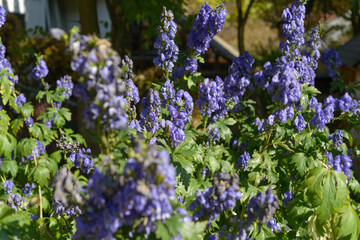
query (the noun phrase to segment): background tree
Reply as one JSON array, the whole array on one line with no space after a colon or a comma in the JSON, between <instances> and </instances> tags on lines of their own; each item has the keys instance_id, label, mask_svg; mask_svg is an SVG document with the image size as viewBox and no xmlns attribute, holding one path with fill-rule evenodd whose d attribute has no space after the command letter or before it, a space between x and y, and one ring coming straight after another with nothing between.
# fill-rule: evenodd
<instances>
[{"instance_id":1,"label":"background tree","mask_svg":"<svg viewBox=\"0 0 360 240\"><path fill-rule=\"evenodd\" d=\"M97 11L96 0L79 0L79 12L80 16L81 32L84 34L95 34L99 35L99 27L98 22Z\"/></svg>"},{"instance_id":2,"label":"background tree","mask_svg":"<svg viewBox=\"0 0 360 240\"><path fill-rule=\"evenodd\" d=\"M245 27L247 20L248 20L251 9L255 1L256 0L250 0L246 7L245 5L246 5L244 0L236 0L238 13L238 48L241 55L245 50L245 39L244 35L245 31Z\"/></svg>"}]
</instances>

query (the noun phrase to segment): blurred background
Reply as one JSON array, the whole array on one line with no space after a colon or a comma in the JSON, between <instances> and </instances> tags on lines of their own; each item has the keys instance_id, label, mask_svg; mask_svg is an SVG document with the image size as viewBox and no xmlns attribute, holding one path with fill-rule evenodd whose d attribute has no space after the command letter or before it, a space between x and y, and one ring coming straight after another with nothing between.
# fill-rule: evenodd
<instances>
[{"instance_id":1,"label":"blurred background","mask_svg":"<svg viewBox=\"0 0 360 240\"><path fill-rule=\"evenodd\" d=\"M83 34L95 34L103 38L109 38L114 47L122 56L126 54L134 60L134 65L137 76L136 82L140 89L147 89L160 75L153 66L152 61L156 54L153 47L157 32L156 32L163 6L173 11L178 26L177 41L180 50L186 50L186 38L192 27L192 22L205 1L197 0L98 0L0 0L0 4L8 11L7 21L5 27L1 31L2 40L7 48L8 57L21 78L22 82L32 81L27 77L33 65L35 52L41 52L48 64L55 80L68 71L69 66L60 41L50 36L51 31L54 37L60 28L66 31L77 25ZM227 19L223 29L212 42L210 51L205 56L206 64L199 66L204 77L226 76L229 65L234 57L245 51L249 51L255 59L255 66L260 67L267 61L275 60L280 54L278 47L282 38L281 34L282 26L281 16L283 9L290 6L291 0L208 0L208 4L213 7L224 2L228 12ZM342 46L354 38L357 43L356 36L360 31L359 0L308 0L306 6L307 14L305 24L307 30L321 22L325 25L325 31L322 37L322 48L337 47L345 65L346 71L351 72L352 80L357 79L356 68L359 60L353 46L342 51ZM321 79L327 77L320 67L318 75Z\"/></svg>"}]
</instances>

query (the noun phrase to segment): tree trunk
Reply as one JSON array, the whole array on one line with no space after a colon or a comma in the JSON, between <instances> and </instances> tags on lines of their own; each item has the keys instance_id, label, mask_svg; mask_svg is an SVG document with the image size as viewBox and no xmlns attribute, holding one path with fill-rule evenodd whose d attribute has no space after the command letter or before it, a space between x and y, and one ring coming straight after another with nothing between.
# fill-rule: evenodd
<instances>
[{"instance_id":1,"label":"tree trunk","mask_svg":"<svg viewBox=\"0 0 360 240\"><path fill-rule=\"evenodd\" d=\"M360 32L360 17L356 12L352 11L351 16L351 21L352 25L353 35L354 36Z\"/></svg>"},{"instance_id":2,"label":"tree trunk","mask_svg":"<svg viewBox=\"0 0 360 240\"><path fill-rule=\"evenodd\" d=\"M81 33L86 34L95 34L99 35L99 28L98 24L97 11L96 0L79 0L79 11L80 15Z\"/></svg>"},{"instance_id":3,"label":"tree trunk","mask_svg":"<svg viewBox=\"0 0 360 240\"><path fill-rule=\"evenodd\" d=\"M237 0L238 16L238 49L240 54L242 54L245 50L245 25L247 20L250 13L251 8L255 0L250 0L250 1L246 9L245 13L243 13L243 0Z\"/></svg>"},{"instance_id":4,"label":"tree trunk","mask_svg":"<svg viewBox=\"0 0 360 240\"><path fill-rule=\"evenodd\" d=\"M238 25L239 23L238 28L238 45L239 53L240 55L245 52L245 23L244 21L240 22L239 20Z\"/></svg>"},{"instance_id":5,"label":"tree trunk","mask_svg":"<svg viewBox=\"0 0 360 240\"><path fill-rule=\"evenodd\" d=\"M129 55L130 57L131 51L132 35L129 21L127 17L127 14L122 11L120 1L114 1L106 0L106 3L108 10L112 23L111 28L111 32L112 44L114 49L119 52L120 56Z\"/></svg>"}]
</instances>

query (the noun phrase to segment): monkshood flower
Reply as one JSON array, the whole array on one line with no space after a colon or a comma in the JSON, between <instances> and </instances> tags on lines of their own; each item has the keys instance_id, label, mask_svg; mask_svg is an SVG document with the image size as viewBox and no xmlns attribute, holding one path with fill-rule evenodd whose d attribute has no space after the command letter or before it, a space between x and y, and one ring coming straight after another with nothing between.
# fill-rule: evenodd
<instances>
[{"instance_id":1,"label":"monkshood flower","mask_svg":"<svg viewBox=\"0 0 360 240\"><path fill-rule=\"evenodd\" d=\"M64 76L60 78L60 79L56 81L57 87L65 89L65 93L64 91L63 96L64 94L66 99L69 99L72 94L74 85L72 81L72 80L71 76L67 75Z\"/></svg>"},{"instance_id":2,"label":"monkshood flower","mask_svg":"<svg viewBox=\"0 0 360 240\"><path fill-rule=\"evenodd\" d=\"M0 26L1 28L4 24L6 20L6 14L7 14L5 10L1 5L0 8Z\"/></svg>"},{"instance_id":3,"label":"monkshood flower","mask_svg":"<svg viewBox=\"0 0 360 240\"><path fill-rule=\"evenodd\" d=\"M64 214L68 215L69 216L76 216L80 214L82 214L82 210L77 205L66 208L64 204L60 201L56 199L55 199L52 205L53 205L54 211L57 215L61 216Z\"/></svg>"},{"instance_id":4,"label":"monkshood flower","mask_svg":"<svg viewBox=\"0 0 360 240\"><path fill-rule=\"evenodd\" d=\"M187 45L194 50L195 54L200 55L205 53L208 49L210 45L210 42L215 35L220 31L224 24L227 12L223 4L218 6L214 9L212 8L205 2L201 9L199 13L193 22L193 26L194 26L193 30L189 34L187 40Z\"/></svg>"},{"instance_id":5,"label":"monkshood flower","mask_svg":"<svg viewBox=\"0 0 360 240\"><path fill-rule=\"evenodd\" d=\"M254 75L255 85L265 90L266 89L267 89L271 80L274 75L277 68L275 67L277 66L272 66L270 62L266 62L263 67L264 67L264 70L257 72Z\"/></svg>"},{"instance_id":6,"label":"monkshood flower","mask_svg":"<svg viewBox=\"0 0 360 240\"><path fill-rule=\"evenodd\" d=\"M267 225L271 230L273 232L281 232L281 225L278 223L277 222L275 218L274 218L270 220L269 220L267 224Z\"/></svg>"},{"instance_id":7,"label":"monkshood flower","mask_svg":"<svg viewBox=\"0 0 360 240\"><path fill-rule=\"evenodd\" d=\"M174 41L177 29L176 23L173 21L174 17L172 11L167 11L164 6L161 18L161 23L162 25L158 27L157 31L159 35L154 44L154 46L157 50L158 56L154 58L153 62L156 66L160 67L167 72L171 72L174 66L174 63L177 61L179 49L178 48Z\"/></svg>"},{"instance_id":8,"label":"monkshood flower","mask_svg":"<svg viewBox=\"0 0 360 240\"><path fill-rule=\"evenodd\" d=\"M350 95L346 92L341 98L336 101L336 107L340 109L341 111L345 113L345 112L349 112L351 109L359 106L359 104L357 100L350 97Z\"/></svg>"},{"instance_id":9,"label":"monkshood flower","mask_svg":"<svg viewBox=\"0 0 360 240\"><path fill-rule=\"evenodd\" d=\"M283 202L286 207L291 202L293 198L293 194L292 194L291 190L286 191L283 195L284 195L284 200Z\"/></svg>"},{"instance_id":10,"label":"monkshood flower","mask_svg":"<svg viewBox=\"0 0 360 240\"><path fill-rule=\"evenodd\" d=\"M143 108L140 114L140 120L139 122L141 127L145 129L147 131L152 133L153 134L160 129L159 121L161 117L161 100L158 91L151 89L150 88L147 97L144 97L142 101L142 106Z\"/></svg>"},{"instance_id":11,"label":"monkshood flower","mask_svg":"<svg viewBox=\"0 0 360 240\"><path fill-rule=\"evenodd\" d=\"M122 227L134 226L134 223L138 223L134 229L130 231L130 237L132 237L134 232L144 233L145 237L155 230L157 221L162 221L170 217L173 213L170 200L175 198L176 171L170 162L170 155L165 151L157 151L155 147L151 146L146 151L144 156L138 159L128 159L127 163L124 170L124 174L120 177L116 175L104 174L97 167L88 182L87 191L89 195L86 204L86 208L83 215L76 219L77 231L75 235L75 239L83 238L109 239L113 239L113 235Z\"/></svg>"},{"instance_id":12,"label":"monkshood flower","mask_svg":"<svg viewBox=\"0 0 360 240\"><path fill-rule=\"evenodd\" d=\"M12 192L12 188L15 186L13 182L11 180L7 180L4 184L4 188L7 195L8 194Z\"/></svg>"},{"instance_id":13,"label":"monkshood flower","mask_svg":"<svg viewBox=\"0 0 360 240\"><path fill-rule=\"evenodd\" d=\"M333 47L332 49L328 50L329 49L325 49L320 58L320 60L326 67L329 73L329 75L333 80L337 80L338 78L336 68L338 68L342 65L342 61L339 55Z\"/></svg>"},{"instance_id":14,"label":"monkshood flower","mask_svg":"<svg viewBox=\"0 0 360 240\"><path fill-rule=\"evenodd\" d=\"M255 221L258 219L260 224L265 224L272 219L275 212L278 206L278 201L277 196L273 194L271 187L269 187L269 189L265 192L267 193L260 192L252 198L251 199L248 204L246 209L247 219L247 225L249 226Z\"/></svg>"},{"instance_id":15,"label":"monkshood flower","mask_svg":"<svg viewBox=\"0 0 360 240\"><path fill-rule=\"evenodd\" d=\"M22 206L24 201L22 196L18 193L14 194L12 193L10 193L7 200L7 204L17 211L21 209Z\"/></svg>"},{"instance_id":16,"label":"monkshood flower","mask_svg":"<svg viewBox=\"0 0 360 240\"><path fill-rule=\"evenodd\" d=\"M70 152L67 153L67 157L73 162L76 168L80 168L81 171L86 174L89 174L94 167L93 162L93 158L89 155L91 155L91 151L90 149L78 148L79 149L74 149Z\"/></svg>"},{"instance_id":17,"label":"monkshood flower","mask_svg":"<svg viewBox=\"0 0 360 240\"><path fill-rule=\"evenodd\" d=\"M305 30L304 26L305 10L304 1L300 0L296 0L292 4L291 8L286 8L283 12L281 17L284 22L282 34L286 38L286 42L280 42L280 47L281 51L285 53L288 57L294 58L300 55L300 53L298 50L305 42L303 35Z\"/></svg>"},{"instance_id":18,"label":"monkshood flower","mask_svg":"<svg viewBox=\"0 0 360 240\"><path fill-rule=\"evenodd\" d=\"M31 153L27 156L23 156L22 158L22 162L29 161L35 160L34 159L34 155L36 159L37 158L42 154L44 154L46 152L46 148L45 147L41 142L40 140L36 140L36 147L35 145Z\"/></svg>"},{"instance_id":19,"label":"monkshood flower","mask_svg":"<svg viewBox=\"0 0 360 240\"><path fill-rule=\"evenodd\" d=\"M32 74L33 79L38 81L47 76L49 72L45 61L42 58L38 64L32 69Z\"/></svg>"},{"instance_id":20,"label":"monkshood flower","mask_svg":"<svg viewBox=\"0 0 360 240\"><path fill-rule=\"evenodd\" d=\"M131 101L126 100L134 97L133 103L137 100L135 86L128 81L131 77L129 73L131 66L130 61L126 60L122 62L120 56L110 47L111 45L108 41L86 36L75 34L70 41L69 49L72 54L71 68L86 79L83 84L78 84L74 90L74 95L86 103L86 107L83 112L84 122L88 128L94 128L96 120L100 118L100 122L106 132L114 130L123 129L127 127L129 118L127 114L131 108ZM131 93L127 94L128 88ZM125 75L123 68L125 68Z\"/></svg>"},{"instance_id":21,"label":"monkshood flower","mask_svg":"<svg viewBox=\"0 0 360 240\"><path fill-rule=\"evenodd\" d=\"M34 122L33 118L31 116L27 118L25 122L26 126L31 127L33 126Z\"/></svg>"},{"instance_id":22,"label":"monkshood flower","mask_svg":"<svg viewBox=\"0 0 360 240\"><path fill-rule=\"evenodd\" d=\"M255 60L252 58L248 52L244 52L241 56L234 58L232 64L229 69L229 75L225 78L224 85L224 90L227 101L232 101L235 106L232 111L236 111L240 109L240 101L246 90L246 89L250 84L250 80L251 76L252 66Z\"/></svg>"},{"instance_id":23,"label":"monkshood flower","mask_svg":"<svg viewBox=\"0 0 360 240\"><path fill-rule=\"evenodd\" d=\"M334 144L335 148L339 150L340 145L343 143L343 134L341 130L340 130L335 133L331 134L328 136L328 140L332 140Z\"/></svg>"},{"instance_id":24,"label":"monkshood flower","mask_svg":"<svg viewBox=\"0 0 360 240\"><path fill-rule=\"evenodd\" d=\"M318 66L318 61L321 55L319 49L321 47L320 32L320 26L318 25L310 30L309 33L309 41L306 42L306 44L309 48L309 51L306 51L304 55L306 55L309 59L310 66L315 70Z\"/></svg>"},{"instance_id":25,"label":"monkshood flower","mask_svg":"<svg viewBox=\"0 0 360 240\"><path fill-rule=\"evenodd\" d=\"M239 179L237 174L231 175L227 173L215 173L212 183L212 187L208 187L202 192L198 189L195 194L196 198L190 205L189 209L194 212L193 217L194 221L209 220L216 220L219 215L223 212L229 209L233 209L236 205L236 201L241 199L241 193L239 187Z\"/></svg>"},{"instance_id":26,"label":"monkshood flower","mask_svg":"<svg viewBox=\"0 0 360 240\"><path fill-rule=\"evenodd\" d=\"M293 123L293 124L296 128L298 132L304 131L303 130L305 127L306 129L307 124L301 114L300 112L299 114L295 119Z\"/></svg>"},{"instance_id":27,"label":"monkshood flower","mask_svg":"<svg viewBox=\"0 0 360 240\"><path fill-rule=\"evenodd\" d=\"M12 69L12 67L9 61L5 58L0 58L0 70L3 69L7 68L7 70L11 75L8 76L9 79L15 84L19 83L18 82L18 76L16 75L14 75L14 73ZM5 48L4 49L5 51Z\"/></svg>"},{"instance_id":28,"label":"monkshood flower","mask_svg":"<svg viewBox=\"0 0 360 240\"><path fill-rule=\"evenodd\" d=\"M28 183L26 183L24 187L23 189L22 187L22 191L25 197L27 197L31 195L32 194L31 190L35 188L35 184L33 182L31 185Z\"/></svg>"},{"instance_id":29,"label":"monkshood flower","mask_svg":"<svg viewBox=\"0 0 360 240\"><path fill-rule=\"evenodd\" d=\"M220 141L220 133L217 128L216 126L209 125L207 129L208 135L210 142L212 142L214 145L219 139Z\"/></svg>"},{"instance_id":30,"label":"monkshood flower","mask_svg":"<svg viewBox=\"0 0 360 240\"><path fill-rule=\"evenodd\" d=\"M236 162L234 166L235 168L240 169L244 169L242 170L246 171L248 167L248 161L249 161L251 157L250 156L248 152L247 154L246 150L239 158Z\"/></svg>"},{"instance_id":31,"label":"monkshood flower","mask_svg":"<svg viewBox=\"0 0 360 240\"><path fill-rule=\"evenodd\" d=\"M198 106L201 111L202 116L208 116L212 122L224 117L227 115L227 110L225 104L226 100L223 89L223 82L220 77L216 76L215 81L209 81L209 79L205 79L199 86L199 97L196 102Z\"/></svg>"},{"instance_id":32,"label":"monkshood flower","mask_svg":"<svg viewBox=\"0 0 360 240\"><path fill-rule=\"evenodd\" d=\"M26 98L21 92L15 99L15 103L18 107L22 107L22 105L26 103Z\"/></svg>"},{"instance_id":33,"label":"monkshood flower","mask_svg":"<svg viewBox=\"0 0 360 240\"><path fill-rule=\"evenodd\" d=\"M259 119L258 118L251 124L257 126L258 132L261 133L265 131L265 127L263 122Z\"/></svg>"},{"instance_id":34,"label":"monkshood flower","mask_svg":"<svg viewBox=\"0 0 360 240\"><path fill-rule=\"evenodd\" d=\"M351 173L352 159L347 155L338 155L334 158L331 152L326 152L327 160L328 158L327 164L328 166L332 166L334 170L338 171L339 172L343 172L348 178L346 179L350 179L351 177Z\"/></svg>"}]
</instances>

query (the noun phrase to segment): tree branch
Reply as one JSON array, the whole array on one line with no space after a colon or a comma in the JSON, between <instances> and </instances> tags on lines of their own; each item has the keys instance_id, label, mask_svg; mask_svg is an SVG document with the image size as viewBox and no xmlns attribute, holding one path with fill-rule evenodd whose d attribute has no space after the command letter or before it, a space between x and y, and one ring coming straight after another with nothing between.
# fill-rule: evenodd
<instances>
[{"instance_id":1,"label":"tree branch","mask_svg":"<svg viewBox=\"0 0 360 240\"><path fill-rule=\"evenodd\" d=\"M244 17L244 21L246 22L248 17L250 13L251 8L253 4L255 1L256 0L251 0L248 6Z\"/></svg>"}]
</instances>

